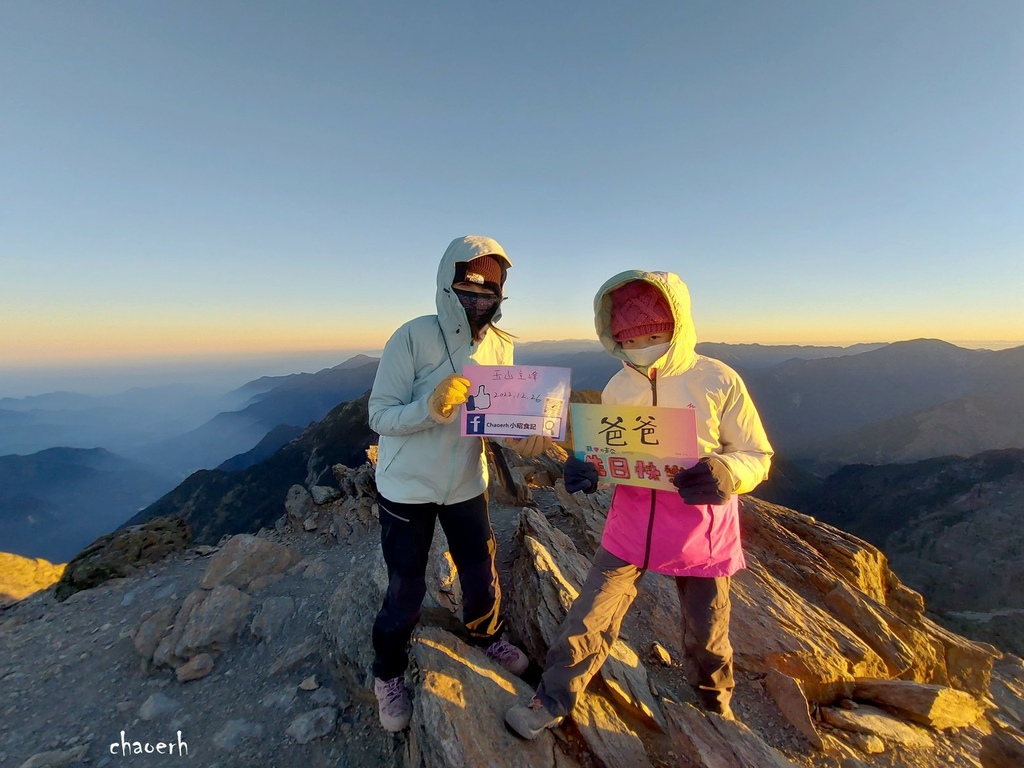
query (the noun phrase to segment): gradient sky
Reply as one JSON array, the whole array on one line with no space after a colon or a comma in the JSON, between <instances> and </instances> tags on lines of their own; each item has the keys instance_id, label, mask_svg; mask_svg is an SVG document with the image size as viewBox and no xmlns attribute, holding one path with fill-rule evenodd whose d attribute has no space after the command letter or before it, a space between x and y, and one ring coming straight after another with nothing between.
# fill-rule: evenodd
<instances>
[{"instance_id":1,"label":"gradient sky","mask_svg":"<svg viewBox=\"0 0 1024 768\"><path fill-rule=\"evenodd\" d=\"M470 232L502 242L513 261L503 325L524 340L593 337L591 298L602 281L627 267L676 271L692 288L698 337L705 341L839 343L933 337L956 341L1024 343L1024 8L1019 0L895 2L362 2L13 2L0 4L0 368L83 364L147 357L380 347L399 323L432 311L436 266L450 239Z\"/></svg>"}]
</instances>

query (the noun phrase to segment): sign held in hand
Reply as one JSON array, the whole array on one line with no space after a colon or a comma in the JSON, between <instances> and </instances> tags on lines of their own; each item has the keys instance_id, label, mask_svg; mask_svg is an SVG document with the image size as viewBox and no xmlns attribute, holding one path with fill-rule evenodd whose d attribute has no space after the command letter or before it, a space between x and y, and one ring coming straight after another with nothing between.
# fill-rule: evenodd
<instances>
[{"instance_id":1,"label":"sign held in hand","mask_svg":"<svg viewBox=\"0 0 1024 768\"><path fill-rule=\"evenodd\" d=\"M571 369L545 366L468 366L463 367L462 375L471 382L468 399L460 414L462 436L509 437L519 438L536 434L550 437L555 440L564 440L566 426L571 376Z\"/></svg>"},{"instance_id":2,"label":"sign held in hand","mask_svg":"<svg viewBox=\"0 0 1024 768\"><path fill-rule=\"evenodd\" d=\"M696 415L694 409L642 406L571 404L575 457L595 465L601 482L673 490L672 480L677 471L694 466L699 458L696 428Z\"/></svg>"}]
</instances>

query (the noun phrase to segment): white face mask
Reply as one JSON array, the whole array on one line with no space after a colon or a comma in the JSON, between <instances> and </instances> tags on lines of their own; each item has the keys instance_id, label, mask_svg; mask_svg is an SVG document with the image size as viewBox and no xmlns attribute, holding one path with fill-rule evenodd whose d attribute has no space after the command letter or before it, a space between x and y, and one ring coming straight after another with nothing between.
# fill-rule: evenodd
<instances>
[{"instance_id":1,"label":"white face mask","mask_svg":"<svg viewBox=\"0 0 1024 768\"><path fill-rule=\"evenodd\" d=\"M623 353L631 363L639 367L646 368L651 365L668 351L672 342L667 342L640 349L623 349Z\"/></svg>"}]
</instances>

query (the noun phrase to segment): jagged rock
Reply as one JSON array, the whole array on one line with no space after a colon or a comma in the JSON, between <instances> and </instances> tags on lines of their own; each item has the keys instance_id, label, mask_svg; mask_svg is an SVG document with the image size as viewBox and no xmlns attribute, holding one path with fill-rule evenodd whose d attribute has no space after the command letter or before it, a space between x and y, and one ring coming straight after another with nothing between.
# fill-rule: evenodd
<instances>
[{"instance_id":1,"label":"jagged rock","mask_svg":"<svg viewBox=\"0 0 1024 768\"><path fill-rule=\"evenodd\" d=\"M208 593L197 592L201 599L189 614L188 619L180 636L174 647L174 655L183 660L207 650L219 652L225 649L233 643L235 637L248 615L251 600L250 596L231 586L221 584Z\"/></svg>"},{"instance_id":2,"label":"jagged rock","mask_svg":"<svg viewBox=\"0 0 1024 768\"><path fill-rule=\"evenodd\" d=\"M610 502L610 493L606 490L600 490L593 494L585 494L581 492L570 494L565 490L564 481L560 479L554 483L555 495L561 507L575 518L581 533L587 542L589 549L587 554L592 556L599 546Z\"/></svg>"},{"instance_id":3,"label":"jagged rock","mask_svg":"<svg viewBox=\"0 0 1024 768\"><path fill-rule=\"evenodd\" d=\"M38 591L46 589L58 581L61 577L65 568L65 564L54 564L41 558L29 558L6 552L0 552L0 607L19 601Z\"/></svg>"},{"instance_id":4,"label":"jagged rock","mask_svg":"<svg viewBox=\"0 0 1024 768\"><path fill-rule=\"evenodd\" d=\"M825 744L813 722L808 701L798 680L775 670L770 670L765 679L766 687L784 717L818 750L825 750Z\"/></svg>"},{"instance_id":5,"label":"jagged rock","mask_svg":"<svg viewBox=\"0 0 1024 768\"><path fill-rule=\"evenodd\" d=\"M293 525L297 525L307 518L314 511L313 500L311 495L304 486L297 484L291 486L287 492L284 504L287 517Z\"/></svg>"},{"instance_id":6,"label":"jagged rock","mask_svg":"<svg viewBox=\"0 0 1024 768\"><path fill-rule=\"evenodd\" d=\"M641 662L637 653L623 640L619 639L613 645L599 673L607 686L611 697L649 725L664 733L667 729L667 725L656 698L652 692L646 668Z\"/></svg>"},{"instance_id":7,"label":"jagged rock","mask_svg":"<svg viewBox=\"0 0 1024 768\"><path fill-rule=\"evenodd\" d=\"M176 711L181 707L181 703L176 700L169 697L162 693L154 693L141 706L138 715L140 719L147 721L153 720Z\"/></svg>"},{"instance_id":8,"label":"jagged rock","mask_svg":"<svg viewBox=\"0 0 1024 768\"><path fill-rule=\"evenodd\" d=\"M674 750L677 754L686 755L694 765L710 768L797 768L794 764L766 743L745 725L735 721L728 721L716 715L706 715L691 705L666 702L665 709Z\"/></svg>"},{"instance_id":9,"label":"jagged rock","mask_svg":"<svg viewBox=\"0 0 1024 768\"><path fill-rule=\"evenodd\" d=\"M179 609L178 605L173 603L162 607L152 614L140 625L133 638L133 643L136 651L142 658L144 664L150 663L161 640L167 633L173 625L174 619Z\"/></svg>"},{"instance_id":10,"label":"jagged rock","mask_svg":"<svg viewBox=\"0 0 1024 768\"><path fill-rule=\"evenodd\" d=\"M210 654L202 653L197 655L176 670L176 679L182 683L200 679L208 675L214 669L214 659Z\"/></svg>"},{"instance_id":11,"label":"jagged rock","mask_svg":"<svg viewBox=\"0 0 1024 768\"><path fill-rule=\"evenodd\" d=\"M654 661L662 666L670 667L672 663L671 655L667 649L658 642L655 642L651 644L649 655Z\"/></svg>"},{"instance_id":12,"label":"jagged rock","mask_svg":"<svg viewBox=\"0 0 1024 768\"><path fill-rule=\"evenodd\" d=\"M179 666L186 661L176 654L176 648L184 632L193 611L205 598L207 593L202 590L195 590L188 595L175 615L172 626L160 640L153 654L152 661L155 666Z\"/></svg>"},{"instance_id":13,"label":"jagged rock","mask_svg":"<svg viewBox=\"0 0 1024 768\"><path fill-rule=\"evenodd\" d=\"M801 514L748 497L741 498L741 522L750 559L763 563L773 577L810 603L828 605L825 595L831 595L831 608L858 646L874 644L883 650L881 655L872 647L871 657L861 656L858 648L849 648L848 665L855 676L886 677L891 674L890 666L876 673L861 673L854 670L874 667L886 657L893 669L911 663L901 676L920 682L947 685L982 696L987 689L993 658L999 653L992 647L966 640L933 623L923 615L923 598L898 582L881 551L858 538ZM799 674L803 659L797 654L795 668L779 668L801 680L812 700L828 702L835 689L828 680ZM737 617L742 622L746 607L736 610L734 602L734 638ZM816 643L823 637L815 627L811 627ZM835 589L841 581L853 590ZM748 609L757 610L755 602Z\"/></svg>"},{"instance_id":14,"label":"jagged rock","mask_svg":"<svg viewBox=\"0 0 1024 768\"><path fill-rule=\"evenodd\" d=\"M521 473L513 471L523 460L513 451L505 447L501 441L485 440L489 482L488 487L489 496L497 503L515 506L522 506L530 503L532 498L529 486L525 481Z\"/></svg>"},{"instance_id":15,"label":"jagged rock","mask_svg":"<svg viewBox=\"0 0 1024 768\"><path fill-rule=\"evenodd\" d=\"M310 675L299 684L299 688L304 691L313 691L319 688L319 684L315 675Z\"/></svg>"},{"instance_id":16,"label":"jagged rock","mask_svg":"<svg viewBox=\"0 0 1024 768\"><path fill-rule=\"evenodd\" d=\"M331 688L321 687L313 691L309 698L312 703L322 706L334 706L338 701L338 697Z\"/></svg>"},{"instance_id":17,"label":"jagged rock","mask_svg":"<svg viewBox=\"0 0 1024 768\"><path fill-rule=\"evenodd\" d=\"M337 464L332 467L332 472L339 485L342 496L351 498L376 497L375 468L376 446L371 446L372 451L367 452L369 462L354 469L349 468L342 464Z\"/></svg>"},{"instance_id":18,"label":"jagged rock","mask_svg":"<svg viewBox=\"0 0 1024 768\"><path fill-rule=\"evenodd\" d=\"M991 698L999 708L1000 715L1006 720L1007 724L1019 730L1024 730L1024 681L1024 660L1006 653L994 668L990 688Z\"/></svg>"},{"instance_id":19,"label":"jagged rock","mask_svg":"<svg viewBox=\"0 0 1024 768\"><path fill-rule=\"evenodd\" d=\"M310 638L297 645L293 646L284 652L270 668L270 674L275 675L292 670L299 666L310 656L319 650L319 643L317 639Z\"/></svg>"},{"instance_id":20,"label":"jagged rock","mask_svg":"<svg viewBox=\"0 0 1024 768\"><path fill-rule=\"evenodd\" d=\"M337 718L337 710L333 707L323 707L305 713L294 719L286 730L286 734L300 744L305 744L315 739L325 736L335 729Z\"/></svg>"},{"instance_id":21,"label":"jagged rock","mask_svg":"<svg viewBox=\"0 0 1024 768\"><path fill-rule=\"evenodd\" d=\"M316 485L309 489L313 502L318 505L325 505L342 497L342 493L339 489L328 486Z\"/></svg>"},{"instance_id":22,"label":"jagged rock","mask_svg":"<svg viewBox=\"0 0 1024 768\"><path fill-rule=\"evenodd\" d=\"M543 515L533 509L523 508L520 513L515 539L517 547L520 551L513 564L511 585L506 606L510 627L514 629L524 651L536 662L542 663L548 648L557 636L562 619L576 597L589 569L590 562L578 552L570 539L563 533L552 527Z\"/></svg>"},{"instance_id":23,"label":"jagged rock","mask_svg":"<svg viewBox=\"0 0 1024 768\"><path fill-rule=\"evenodd\" d=\"M985 712L982 704L970 694L947 687L925 684L902 680L856 680L853 690L853 698L872 701L897 711L910 720L939 729L966 727L976 721Z\"/></svg>"},{"instance_id":24,"label":"jagged rock","mask_svg":"<svg viewBox=\"0 0 1024 768\"><path fill-rule=\"evenodd\" d=\"M913 651L890 629L889 625L875 607L861 595L857 594L845 581L838 581L833 590L824 596L824 602L831 612L857 633L882 659L890 676L895 677L903 674L914 665L915 659Z\"/></svg>"},{"instance_id":25,"label":"jagged rock","mask_svg":"<svg viewBox=\"0 0 1024 768\"><path fill-rule=\"evenodd\" d=\"M261 699L260 704L265 707L284 710L288 710L294 704L297 697L297 686L293 684L288 684L283 687L276 690L268 694Z\"/></svg>"},{"instance_id":26,"label":"jagged rock","mask_svg":"<svg viewBox=\"0 0 1024 768\"><path fill-rule=\"evenodd\" d=\"M775 576L778 570L776 562L769 571L752 553L748 557L748 568L733 577L731 630L730 634L737 663L743 669L764 673L775 669L799 680L810 698L816 701L831 701L846 682L858 677L880 677L886 675L886 666L880 657L854 633L831 615L807 600Z\"/></svg>"},{"instance_id":27,"label":"jagged rock","mask_svg":"<svg viewBox=\"0 0 1024 768\"><path fill-rule=\"evenodd\" d=\"M430 607L442 607L456 614L461 609L462 593L456 567L448 549L447 539L440 525L436 524L429 554L426 576L427 592L424 604Z\"/></svg>"},{"instance_id":28,"label":"jagged rock","mask_svg":"<svg viewBox=\"0 0 1024 768\"><path fill-rule=\"evenodd\" d=\"M879 737L872 734L858 733L848 733L849 742L862 752L869 755L874 754L880 754L885 752L885 744Z\"/></svg>"},{"instance_id":29,"label":"jagged rock","mask_svg":"<svg viewBox=\"0 0 1024 768\"><path fill-rule=\"evenodd\" d=\"M231 752L235 751L244 740L261 737L263 733L263 727L256 723L251 723L243 719L231 719L212 738L214 745L220 749Z\"/></svg>"},{"instance_id":30,"label":"jagged rock","mask_svg":"<svg viewBox=\"0 0 1024 768\"><path fill-rule=\"evenodd\" d=\"M610 701L601 696L584 691L572 713L572 718L590 751L606 766L627 766L641 768L652 765L645 752L643 741L638 733L623 720Z\"/></svg>"},{"instance_id":31,"label":"jagged rock","mask_svg":"<svg viewBox=\"0 0 1024 768\"><path fill-rule=\"evenodd\" d=\"M69 562L55 588L55 598L61 602L76 592L94 587L110 579L128 576L140 566L155 563L172 552L186 549L191 539L189 526L183 517L175 515L155 518L147 523L112 532L100 537L84 549Z\"/></svg>"},{"instance_id":32,"label":"jagged rock","mask_svg":"<svg viewBox=\"0 0 1024 768\"><path fill-rule=\"evenodd\" d=\"M927 632L943 662L941 673L920 681L946 685L981 696L987 695L994 659L1001 654L997 649L990 645L973 641L949 631L922 615L919 626Z\"/></svg>"},{"instance_id":33,"label":"jagged rock","mask_svg":"<svg viewBox=\"0 0 1024 768\"><path fill-rule=\"evenodd\" d=\"M309 532L315 531L318 527L318 523L314 517L307 517L303 522L302 526L304 531Z\"/></svg>"},{"instance_id":34,"label":"jagged rock","mask_svg":"<svg viewBox=\"0 0 1024 768\"><path fill-rule=\"evenodd\" d=\"M979 758L983 768L1020 768L1024 763L1024 738L1009 731L997 731L984 737L981 742L981 747Z\"/></svg>"},{"instance_id":35,"label":"jagged rock","mask_svg":"<svg viewBox=\"0 0 1024 768\"><path fill-rule=\"evenodd\" d=\"M478 649L471 647L453 635L434 627L423 627L414 634L410 656L415 667L414 707L409 736L410 764L431 766L435 768L474 768L478 766L518 768L525 765L535 768L571 768L579 764L560 753L552 733L547 731L533 741L524 741L512 735L504 725L504 712L518 701L527 701L532 694L532 689L488 658Z\"/></svg>"},{"instance_id":36,"label":"jagged rock","mask_svg":"<svg viewBox=\"0 0 1024 768\"><path fill-rule=\"evenodd\" d=\"M329 642L338 664L338 672L344 682L353 690L372 687L373 646L368 640L371 636L373 622L382 604L384 594L387 588L387 576L382 557L378 551L377 555L354 567L340 582L328 603L328 620L325 627Z\"/></svg>"},{"instance_id":37,"label":"jagged rock","mask_svg":"<svg viewBox=\"0 0 1024 768\"><path fill-rule=\"evenodd\" d=\"M294 615L295 609L295 600L289 596L268 597L263 602L260 610L253 620L250 626L251 634L258 639L269 642L281 631L288 619Z\"/></svg>"},{"instance_id":38,"label":"jagged rock","mask_svg":"<svg viewBox=\"0 0 1024 768\"><path fill-rule=\"evenodd\" d=\"M244 589L256 578L282 572L301 559L301 554L286 547L250 534L239 534L231 538L210 560L200 584L206 590L225 584Z\"/></svg>"},{"instance_id":39,"label":"jagged rock","mask_svg":"<svg viewBox=\"0 0 1024 768\"><path fill-rule=\"evenodd\" d=\"M354 470L341 463L332 466L331 471L337 482L342 497L350 497L355 495L354 476Z\"/></svg>"},{"instance_id":40,"label":"jagged rock","mask_svg":"<svg viewBox=\"0 0 1024 768\"><path fill-rule=\"evenodd\" d=\"M881 710L871 706L861 706L854 710L837 709L832 707L822 707L819 711L823 720L834 727L850 732L872 734L888 742L895 742L909 747L924 748L934 748L934 742L930 735L922 729L908 724L897 718Z\"/></svg>"},{"instance_id":41,"label":"jagged rock","mask_svg":"<svg viewBox=\"0 0 1024 768\"><path fill-rule=\"evenodd\" d=\"M538 663L543 662L548 648L559 634L561 623L586 577L590 564L566 535L552 526L541 513L525 507L520 513L516 536L521 552L513 564L513 586L507 609L511 624L518 634L525 652ZM604 679L612 697L654 728L664 731L666 723L650 687L646 668L635 651L622 638L615 643L598 674Z\"/></svg>"},{"instance_id":42,"label":"jagged rock","mask_svg":"<svg viewBox=\"0 0 1024 768\"><path fill-rule=\"evenodd\" d=\"M21 764L18 768L59 768L84 760L88 750L88 745L83 745L67 750L52 750L35 754Z\"/></svg>"}]
</instances>

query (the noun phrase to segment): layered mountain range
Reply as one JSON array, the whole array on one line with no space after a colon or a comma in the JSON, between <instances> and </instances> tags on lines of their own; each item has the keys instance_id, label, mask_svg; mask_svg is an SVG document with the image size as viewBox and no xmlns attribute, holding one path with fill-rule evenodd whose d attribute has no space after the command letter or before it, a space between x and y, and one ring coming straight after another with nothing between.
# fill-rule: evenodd
<instances>
[{"instance_id":1,"label":"layered mountain range","mask_svg":"<svg viewBox=\"0 0 1024 768\"><path fill-rule=\"evenodd\" d=\"M823 479L845 464L907 462L949 454L972 455L989 449L1024 448L1024 411L1015 405L1018 393L1024 390L1024 347L1002 351L968 350L931 339L880 345L862 345L851 348L700 344L698 352L725 360L743 374L778 454L766 494L775 501L799 508L813 501ZM139 487L141 478L163 477L164 481L146 483L140 496L111 495L101 511L80 490L66 463L50 452L35 454L36 472L8 473L0 493L5 505L6 548L30 557L45 556L31 545L38 520L46 519L49 539L59 541L65 529L80 532L64 536L63 546L49 547L44 554L61 561L70 558L88 536L100 534L166 494L157 509L170 509L178 498L191 497L210 484L226 488L235 482L229 473L246 471L266 461L269 468L282 460L274 455L339 404L361 397L372 385L377 359L358 356L321 372L259 379L204 404L229 403L231 407L191 428L202 409L196 404L176 422L186 430L141 444L128 433L115 440L126 463L115 485ZM606 354L596 341L522 343L517 348L517 360L523 364L572 366L574 390L599 390L622 364ZM18 401L0 401L0 421L28 423L18 434L29 434L31 423L58 425L65 431L95 409L96 400L64 393ZM137 390L117 402L121 421L148 402L154 403L155 394ZM165 426L175 419L169 400L182 395L179 390L162 390L157 409ZM42 476L61 491L64 508L51 502L39 486ZM373 438L360 432L357 444ZM264 517L260 512L249 512L252 519Z\"/></svg>"}]
</instances>

